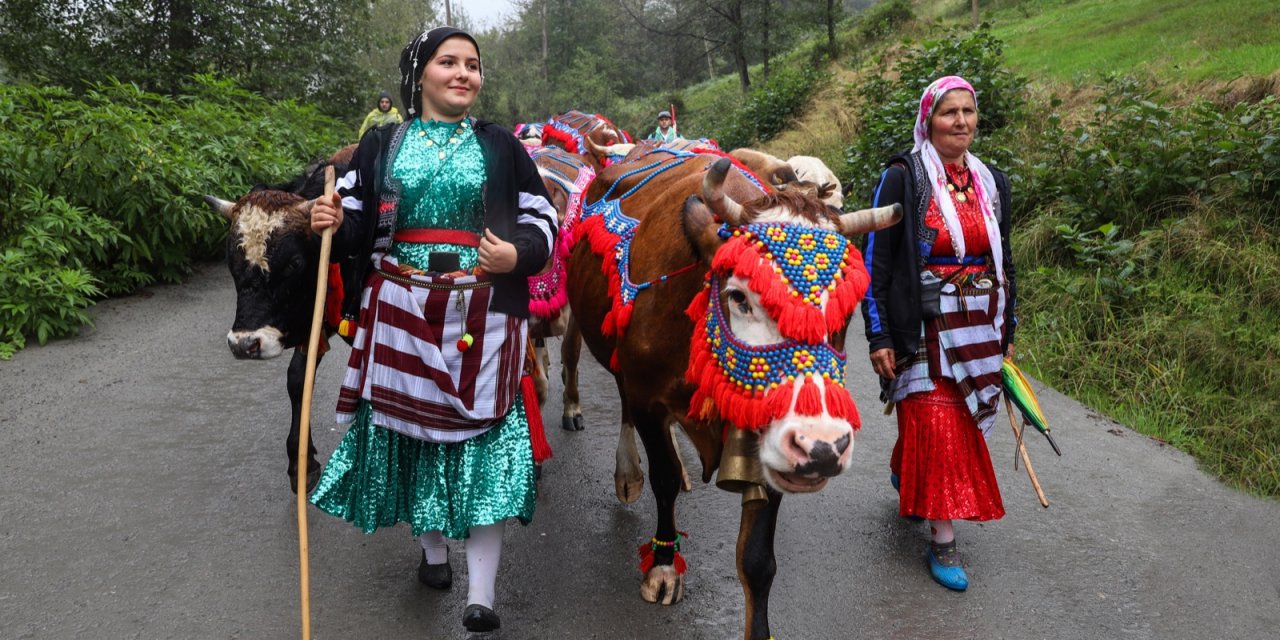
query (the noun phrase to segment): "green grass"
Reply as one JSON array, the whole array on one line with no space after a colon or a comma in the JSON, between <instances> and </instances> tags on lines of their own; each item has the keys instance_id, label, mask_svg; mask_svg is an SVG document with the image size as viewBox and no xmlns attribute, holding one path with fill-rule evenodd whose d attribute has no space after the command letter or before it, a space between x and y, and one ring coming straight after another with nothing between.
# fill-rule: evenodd
<instances>
[{"instance_id":1,"label":"green grass","mask_svg":"<svg viewBox=\"0 0 1280 640\"><path fill-rule=\"evenodd\" d=\"M1043 1L995 9L983 18L992 22L994 35L1007 43L1006 55L1011 66L1022 73L1068 83L1078 77L1105 71L1120 71L1189 82L1227 81L1243 75L1266 76L1280 70L1280 9L1275 0L1107 0Z\"/></svg>"}]
</instances>

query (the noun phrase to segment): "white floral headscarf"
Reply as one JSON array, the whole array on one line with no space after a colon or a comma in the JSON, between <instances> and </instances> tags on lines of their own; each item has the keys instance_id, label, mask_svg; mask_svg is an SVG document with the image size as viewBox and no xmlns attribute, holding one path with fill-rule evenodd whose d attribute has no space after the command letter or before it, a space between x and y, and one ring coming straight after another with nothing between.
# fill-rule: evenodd
<instances>
[{"instance_id":1,"label":"white floral headscarf","mask_svg":"<svg viewBox=\"0 0 1280 640\"><path fill-rule=\"evenodd\" d=\"M944 165L929 138L929 121L936 106L947 92L954 90L966 90L972 95L977 106L976 92L969 82L958 76L945 76L934 81L923 92L913 132L914 138L913 152L920 152L933 190L933 195L949 234L957 259L966 256L964 235L951 197L946 187L946 173ZM1003 249L1000 237L999 222L994 211L995 200L998 196L992 172L971 152L965 151L965 163L979 178L975 183L976 194L984 220L997 277L1000 282L1005 282L1003 270Z\"/></svg>"}]
</instances>

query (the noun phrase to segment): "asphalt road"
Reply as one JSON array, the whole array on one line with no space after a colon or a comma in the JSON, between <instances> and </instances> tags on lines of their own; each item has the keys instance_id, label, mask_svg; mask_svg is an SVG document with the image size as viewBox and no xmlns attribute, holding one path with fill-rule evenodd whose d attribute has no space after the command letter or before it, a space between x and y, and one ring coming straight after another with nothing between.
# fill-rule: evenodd
<instances>
[{"instance_id":1,"label":"asphalt road","mask_svg":"<svg viewBox=\"0 0 1280 640\"><path fill-rule=\"evenodd\" d=\"M164 286L95 307L96 326L79 337L27 348L0 369L0 638L299 638L298 547L294 498L284 474L288 405L283 383L287 361L235 362L224 344L235 301L230 279L221 265L206 265L184 287ZM1050 389L1036 386L1065 456L1057 459L1037 435L1027 442L1052 507L1040 508L1024 472L1014 470L1010 431L997 429L991 443L1008 515L997 523L956 525L972 585L966 594L948 592L930 581L923 557L927 526L899 519L887 469L894 422L879 412L863 342L852 343L849 382L864 417L851 470L817 495L786 498L781 508L771 618L778 639L1105 638L1176 640L1278 638L1280 628L1280 503L1243 496L1200 472L1190 458L1098 415ZM738 520L738 497L699 483L678 501L678 526L689 532L686 600L670 608L641 601L635 547L653 533L653 504L649 489L635 505L618 505L611 480L618 409L606 372L590 362L582 377L587 430L573 434L558 430L559 401L543 407L556 457L546 465L533 524L508 527L497 605L504 627L488 637L514 639L728 640L741 637L743 603L732 559ZM416 583L417 545L404 525L369 536L312 508L309 516L312 624L314 638L461 638L466 566L460 543L452 545L455 590L438 594ZM313 423L320 452L327 457L342 435L330 418L346 349L340 345L320 367Z\"/></svg>"}]
</instances>

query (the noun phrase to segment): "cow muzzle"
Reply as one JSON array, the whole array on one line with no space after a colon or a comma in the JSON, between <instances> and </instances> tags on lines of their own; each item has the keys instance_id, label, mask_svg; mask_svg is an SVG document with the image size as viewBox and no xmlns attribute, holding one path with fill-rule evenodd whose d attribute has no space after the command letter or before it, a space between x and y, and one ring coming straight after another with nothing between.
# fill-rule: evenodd
<instances>
[{"instance_id":1,"label":"cow muzzle","mask_svg":"<svg viewBox=\"0 0 1280 640\"><path fill-rule=\"evenodd\" d=\"M227 334L228 346L236 359L269 359L277 357L284 351L281 332L272 326L252 331L232 331Z\"/></svg>"},{"instance_id":2,"label":"cow muzzle","mask_svg":"<svg viewBox=\"0 0 1280 640\"><path fill-rule=\"evenodd\" d=\"M829 479L842 473L849 465L852 456L854 436L853 427L846 421L825 416L787 417L768 428L761 444L760 456L770 485L783 492L800 493L817 491L824 487Z\"/></svg>"}]
</instances>

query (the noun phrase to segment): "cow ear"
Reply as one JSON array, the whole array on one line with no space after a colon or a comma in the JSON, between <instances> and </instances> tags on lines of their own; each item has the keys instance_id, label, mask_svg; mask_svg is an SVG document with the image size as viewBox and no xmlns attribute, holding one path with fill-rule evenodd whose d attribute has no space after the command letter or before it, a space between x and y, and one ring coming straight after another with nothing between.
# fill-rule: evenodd
<instances>
[{"instance_id":1,"label":"cow ear","mask_svg":"<svg viewBox=\"0 0 1280 640\"><path fill-rule=\"evenodd\" d=\"M692 195L685 201L682 218L685 235L694 248L701 261L710 264L713 257L724 241L720 237L718 232L720 226L711 210L698 195Z\"/></svg>"},{"instance_id":2,"label":"cow ear","mask_svg":"<svg viewBox=\"0 0 1280 640\"><path fill-rule=\"evenodd\" d=\"M316 199L310 199L302 202L297 205L297 209L300 213L309 218L313 207L318 198Z\"/></svg>"}]
</instances>

